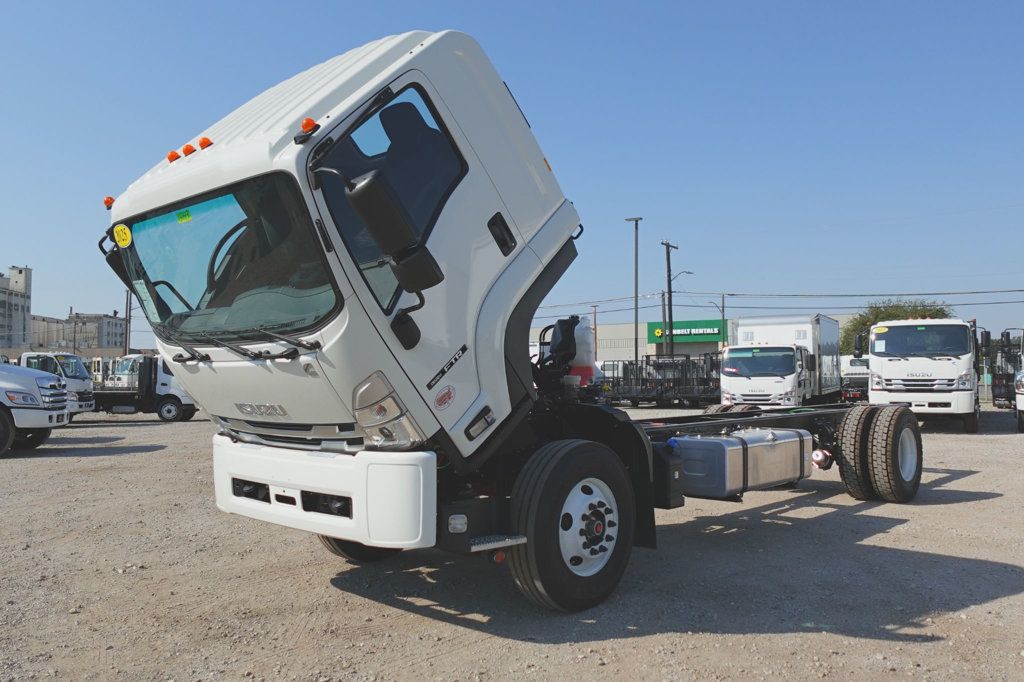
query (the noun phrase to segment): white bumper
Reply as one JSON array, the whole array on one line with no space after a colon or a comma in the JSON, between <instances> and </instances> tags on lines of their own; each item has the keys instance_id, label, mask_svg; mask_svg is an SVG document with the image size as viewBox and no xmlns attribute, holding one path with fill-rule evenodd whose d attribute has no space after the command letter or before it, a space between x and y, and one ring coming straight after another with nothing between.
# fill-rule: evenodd
<instances>
[{"instance_id":1,"label":"white bumper","mask_svg":"<svg viewBox=\"0 0 1024 682\"><path fill-rule=\"evenodd\" d=\"M95 405L95 401L89 401L85 402L79 401L69 401L68 405L69 411L74 414L94 411Z\"/></svg>"},{"instance_id":2,"label":"white bumper","mask_svg":"<svg viewBox=\"0 0 1024 682\"><path fill-rule=\"evenodd\" d=\"M66 425L67 418L67 414L64 410L56 411L37 409L19 409L11 408L10 412L12 416L16 427L24 429L51 428Z\"/></svg>"},{"instance_id":3,"label":"white bumper","mask_svg":"<svg viewBox=\"0 0 1024 682\"><path fill-rule=\"evenodd\" d=\"M432 452L390 452L364 451L351 455L271 447L232 441L224 436L217 435L213 438L216 503L221 510L297 529L378 547L407 548L432 547L436 541L436 454ZM351 517L303 510L302 491L351 498ZM234 495L232 478L269 486L269 502Z\"/></svg>"},{"instance_id":4,"label":"white bumper","mask_svg":"<svg viewBox=\"0 0 1024 682\"><path fill-rule=\"evenodd\" d=\"M975 409L975 394L971 391L962 391L943 393L935 392L917 393L897 391L886 391L870 390L869 395L869 403L873 405L908 403L914 412L920 414L966 414L973 413Z\"/></svg>"}]
</instances>

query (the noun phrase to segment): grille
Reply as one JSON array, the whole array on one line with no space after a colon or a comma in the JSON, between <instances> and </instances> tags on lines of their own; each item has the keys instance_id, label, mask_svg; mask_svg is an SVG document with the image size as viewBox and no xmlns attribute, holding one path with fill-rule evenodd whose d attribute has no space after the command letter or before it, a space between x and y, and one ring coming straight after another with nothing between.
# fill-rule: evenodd
<instances>
[{"instance_id":1,"label":"grille","mask_svg":"<svg viewBox=\"0 0 1024 682\"><path fill-rule=\"evenodd\" d=\"M323 424L302 424L252 421L220 417L214 419L233 436L242 441L274 446L283 446L298 449L349 452L357 452L363 448L365 434L357 424L349 423Z\"/></svg>"},{"instance_id":2,"label":"grille","mask_svg":"<svg viewBox=\"0 0 1024 682\"><path fill-rule=\"evenodd\" d=\"M40 392L44 409L51 411L61 411L66 408L67 398L67 391L61 388L44 388L40 387Z\"/></svg>"},{"instance_id":3,"label":"grille","mask_svg":"<svg viewBox=\"0 0 1024 682\"><path fill-rule=\"evenodd\" d=\"M771 396L768 394L740 394L740 396L744 402L749 403L767 403L771 401Z\"/></svg>"},{"instance_id":4,"label":"grille","mask_svg":"<svg viewBox=\"0 0 1024 682\"><path fill-rule=\"evenodd\" d=\"M924 392L947 392L952 391L955 387L956 379L887 379L883 379L884 389L891 391Z\"/></svg>"}]
</instances>

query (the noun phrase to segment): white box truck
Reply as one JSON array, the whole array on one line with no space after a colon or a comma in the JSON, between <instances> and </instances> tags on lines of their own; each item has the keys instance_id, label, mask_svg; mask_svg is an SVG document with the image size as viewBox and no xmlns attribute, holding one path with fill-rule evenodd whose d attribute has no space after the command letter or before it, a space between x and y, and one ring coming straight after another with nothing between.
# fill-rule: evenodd
<instances>
[{"instance_id":1,"label":"white box truck","mask_svg":"<svg viewBox=\"0 0 1024 682\"><path fill-rule=\"evenodd\" d=\"M724 349L721 376L721 401L723 405L770 405L797 406L813 402L837 401L841 391L839 347L839 323L828 316L818 314L811 316L776 316L741 318L736 321L735 336L737 343Z\"/></svg>"},{"instance_id":2,"label":"white box truck","mask_svg":"<svg viewBox=\"0 0 1024 682\"><path fill-rule=\"evenodd\" d=\"M839 406L738 415L700 415L637 423L620 410L580 401L565 382L577 353L571 320L558 320L560 334L532 363L528 352L529 330L538 306L576 257L581 224L510 92L476 41L461 33L417 31L382 39L317 65L254 98L160 162L109 205L112 219L99 245L108 264L138 298L157 338L160 354L214 422L213 473L216 504L227 512L314 533L329 551L356 563L382 560L403 550L432 547L509 562L517 587L538 606L574 611L596 605L613 592L635 546L656 547L655 508L678 508L687 494L734 499L745 491L802 478L835 460L850 495L906 502L918 491L922 461L918 425L908 409ZM893 474L901 453L908 466Z\"/></svg>"},{"instance_id":3,"label":"white box truck","mask_svg":"<svg viewBox=\"0 0 1024 682\"><path fill-rule=\"evenodd\" d=\"M946 415L961 418L966 433L977 433L980 411L978 384L979 353L974 323L958 319L906 319L877 322L870 327L868 352L870 373L869 402L873 405L905 404L921 417ZM858 336L855 355L863 355L863 336Z\"/></svg>"}]
</instances>

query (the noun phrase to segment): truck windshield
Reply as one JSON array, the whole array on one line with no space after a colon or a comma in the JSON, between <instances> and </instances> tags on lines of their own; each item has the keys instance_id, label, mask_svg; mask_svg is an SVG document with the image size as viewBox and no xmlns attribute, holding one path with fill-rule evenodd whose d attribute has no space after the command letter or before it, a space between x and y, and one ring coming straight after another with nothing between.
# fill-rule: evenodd
<instances>
[{"instance_id":1,"label":"truck windshield","mask_svg":"<svg viewBox=\"0 0 1024 682\"><path fill-rule=\"evenodd\" d=\"M722 372L724 376L762 377L769 376L787 376L795 373L795 354L793 348L781 347L759 347L755 348L728 348L722 363Z\"/></svg>"},{"instance_id":2,"label":"truck windshield","mask_svg":"<svg viewBox=\"0 0 1024 682\"><path fill-rule=\"evenodd\" d=\"M129 278L149 321L187 339L201 340L204 335L233 339L252 338L257 328L271 328L283 333L312 328L331 314L339 304L323 253L295 180L285 173L276 172L248 180L137 216L114 229L122 242L130 242L121 248Z\"/></svg>"},{"instance_id":3,"label":"truck windshield","mask_svg":"<svg viewBox=\"0 0 1024 682\"><path fill-rule=\"evenodd\" d=\"M966 325L941 324L937 325L924 325L880 326L873 329L871 335L871 354L889 356L960 356L970 353L972 348L970 328Z\"/></svg>"},{"instance_id":4,"label":"truck windshield","mask_svg":"<svg viewBox=\"0 0 1024 682\"><path fill-rule=\"evenodd\" d=\"M62 368L64 376L68 378L87 380L91 379L91 376L87 370L82 360L78 356L70 355L57 355L55 358Z\"/></svg>"},{"instance_id":5,"label":"truck windshield","mask_svg":"<svg viewBox=\"0 0 1024 682\"><path fill-rule=\"evenodd\" d=\"M117 360L112 374L122 375L133 374L137 369L137 360L133 358L122 358Z\"/></svg>"}]
</instances>

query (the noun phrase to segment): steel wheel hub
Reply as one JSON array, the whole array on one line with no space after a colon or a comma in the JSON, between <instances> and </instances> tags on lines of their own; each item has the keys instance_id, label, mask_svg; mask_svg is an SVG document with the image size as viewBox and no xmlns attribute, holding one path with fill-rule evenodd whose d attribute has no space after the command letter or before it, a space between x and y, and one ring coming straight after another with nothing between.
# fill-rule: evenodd
<instances>
[{"instance_id":1,"label":"steel wheel hub","mask_svg":"<svg viewBox=\"0 0 1024 682\"><path fill-rule=\"evenodd\" d=\"M916 474L918 462L917 444L912 429L906 427L901 433L898 446L898 460L901 476L903 480L908 482L913 480Z\"/></svg>"},{"instance_id":2,"label":"steel wheel hub","mask_svg":"<svg viewBox=\"0 0 1024 682\"><path fill-rule=\"evenodd\" d=\"M587 478L576 484L569 492L563 504L559 527L559 543L563 561L574 574L584 577L594 575L606 565L613 551L616 540L616 501L609 487L601 479Z\"/></svg>"}]
</instances>

